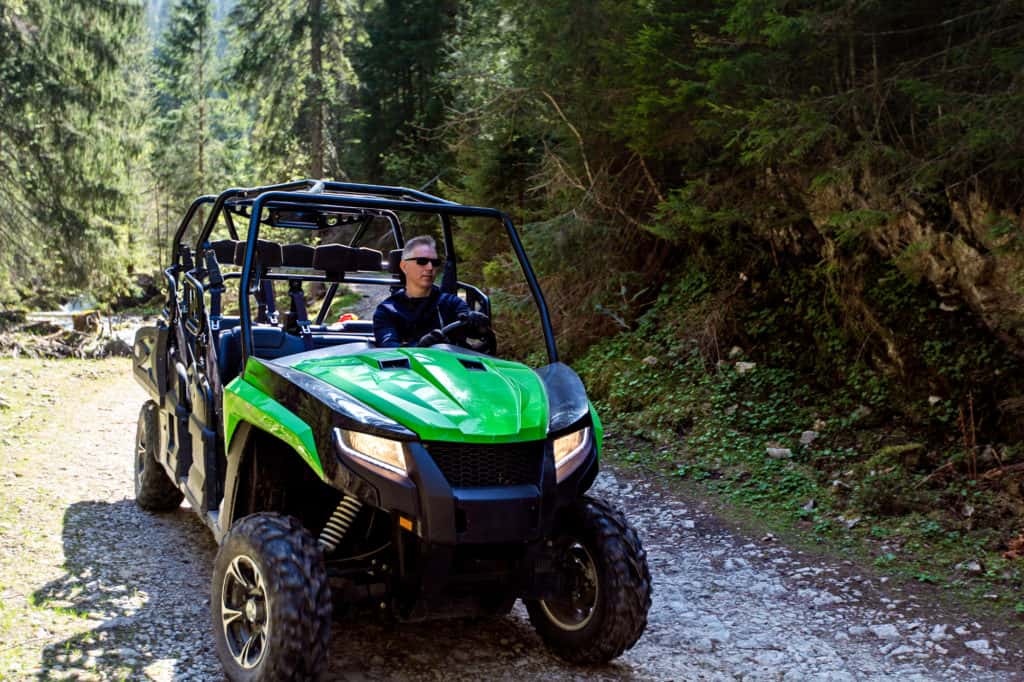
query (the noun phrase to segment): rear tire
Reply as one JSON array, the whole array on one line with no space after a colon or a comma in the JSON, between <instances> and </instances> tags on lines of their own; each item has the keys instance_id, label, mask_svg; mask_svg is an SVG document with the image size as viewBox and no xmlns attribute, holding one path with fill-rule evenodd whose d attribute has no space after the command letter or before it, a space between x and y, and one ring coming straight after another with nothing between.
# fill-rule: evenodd
<instances>
[{"instance_id":1,"label":"rear tire","mask_svg":"<svg viewBox=\"0 0 1024 682\"><path fill-rule=\"evenodd\" d=\"M319 679L326 670L332 606L323 554L310 533L294 518L274 513L258 513L246 517L237 522L225 537L214 562L211 601L215 647L227 677L234 682L270 682Z\"/></svg>"},{"instance_id":2,"label":"rear tire","mask_svg":"<svg viewBox=\"0 0 1024 682\"><path fill-rule=\"evenodd\" d=\"M160 441L158 407L154 401L150 400L144 403L140 411L137 428L134 478L136 503L144 510L156 512L173 510L179 507L184 497L183 493L174 485L156 456Z\"/></svg>"},{"instance_id":3,"label":"rear tire","mask_svg":"<svg viewBox=\"0 0 1024 682\"><path fill-rule=\"evenodd\" d=\"M628 524L622 514L600 501L584 496L567 511L555 542L562 547L561 562L567 583L571 585L570 593L558 600L527 600L526 605L532 623L547 647L558 656L573 663L596 664L608 662L633 646L644 631L651 602L651 580L645 552L636 533Z\"/></svg>"}]
</instances>

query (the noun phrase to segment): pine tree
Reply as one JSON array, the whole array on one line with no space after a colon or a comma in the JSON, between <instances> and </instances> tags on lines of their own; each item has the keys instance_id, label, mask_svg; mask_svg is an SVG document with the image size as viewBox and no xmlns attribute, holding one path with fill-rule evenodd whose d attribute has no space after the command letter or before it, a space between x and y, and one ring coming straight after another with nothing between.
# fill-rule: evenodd
<instances>
[{"instance_id":1,"label":"pine tree","mask_svg":"<svg viewBox=\"0 0 1024 682\"><path fill-rule=\"evenodd\" d=\"M232 84L245 92L255 116L253 133L256 161L266 181L297 177L345 177L336 150L325 137L325 130L333 125L334 116L344 115L344 103L339 101L341 92L351 77L344 53L355 32L344 0L291 0L284 2L269 0L241 0L231 13L235 59L231 72Z\"/></svg>"},{"instance_id":2,"label":"pine tree","mask_svg":"<svg viewBox=\"0 0 1024 682\"><path fill-rule=\"evenodd\" d=\"M157 121L154 132L153 166L158 170L158 182L166 183L171 194L187 202L189 196L200 194L206 183L210 137L209 110L213 80L213 32L209 0L181 0L171 8L170 19L155 54L154 98Z\"/></svg>"},{"instance_id":3,"label":"pine tree","mask_svg":"<svg viewBox=\"0 0 1024 682\"><path fill-rule=\"evenodd\" d=\"M226 92L216 53L219 36L213 20L210 0L180 0L172 8L168 23L155 52L152 89L153 126L150 135L152 176L161 198L161 213L166 216L163 232L167 232L192 200L200 194L218 191L222 186L240 184L246 180L244 166L247 149L245 139L246 121Z\"/></svg>"},{"instance_id":4,"label":"pine tree","mask_svg":"<svg viewBox=\"0 0 1024 682\"><path fill-rule=\"evenodd\" d=\"M448 42L452 37L458 3L453 0L381 0L366 5L360 18L367 38L353 47L352 63L359 85L352 102L359 115L352 118L348 136L352 140L351 165L363 176L387 182L421 184L436 175L443 175L451 162L449 152L436 130L444 122L446 101L450 102L448 82L440 77L447 55Z\"/></svg>"},{"instance_id":5,"label":"pine tree","mask_svg":"<svg viewBox=\"0 0 1024 682\"><path fill-rule=\"evenodd\" d=\"M116 257L126 242L126 225L134 220L130 206L125 200L129 188L128 169L138 144L132 133L139 126L127 118L133 112L125 62L133 55L133 36L141 35L142 7L130 0L27 0L0 5L0 237L5 245L0 251L0 270L4 281L32 276L42 281L57 273L61 284L83 285L91 273L101 272L92 280L103 282L103 264Z\"/></svg>"}]
</instances>

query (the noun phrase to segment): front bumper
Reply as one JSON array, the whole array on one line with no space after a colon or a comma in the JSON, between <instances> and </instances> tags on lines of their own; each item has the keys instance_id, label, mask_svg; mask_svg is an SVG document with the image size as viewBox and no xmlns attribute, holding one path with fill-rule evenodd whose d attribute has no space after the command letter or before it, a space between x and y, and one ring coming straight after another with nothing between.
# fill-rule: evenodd
<instances>
[{"instance_id":1,"label":"front bumper","mask_svg":"<svg viewBox=\"0 0 1024 682\"><path fill-rule=\"evenodd\" d=\"M338 448L340 464L332 482L339 489L360 498L363 502L382 510L414 520L414 532L424 544L445 546L487 544L530 543L550 536L558 512L586 491L594 480L598 467L596 447L591 443L590 450L576 470L560 483L556 482L552 444L548 441L543 444L544 451L535 483L519 483L515 485L462 487L452 486L422 443L409 443L407 453L408 477L373 467Z\"/></svg>"},{"instance_id":2,"label":"front bumper","mask_svg":"<svg viewBox=\"0 0 1024 682\"><path fill-rule=\"evenodd\" d=\"M443 615L479 615L494 606L494 600L521 598L545 599L565 591L555 566L555 531L560 512L580 497L592 484L598 469L597 446L593 443L577 469L557 483L551 441L546 441L539 461L536 483L499 486L453 487L424 444L409 443L406 458L408 477L374 467L341 451L334 486L387 513L392 517L394 554L386 589L394 615L404 620L416 620ZM399 521L413 519L412 530Z\"/></svg>"}]
</instances>

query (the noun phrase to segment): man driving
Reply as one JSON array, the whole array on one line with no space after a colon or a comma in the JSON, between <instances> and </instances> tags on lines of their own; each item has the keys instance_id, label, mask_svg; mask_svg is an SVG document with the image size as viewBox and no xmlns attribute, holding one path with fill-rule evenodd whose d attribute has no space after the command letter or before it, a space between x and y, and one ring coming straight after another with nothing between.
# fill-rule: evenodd
<instances>
[{"instance_id":1,"label":"man driving","mask_svg":"<svg viewBox=\"0 0 1024 682\"><path fill-rule=\"evenodd\" d=\"M443 262L437 255L435 240L429 236L417 236L408 240L403 249L400 267L405 277L405 288L398 291L379 304L373 316L373 326L377 347L429 346L446 340L440 330L446 325L471 316L467 303L454 294L442 292L433 282Z\"/></svg>"}]
</instances>

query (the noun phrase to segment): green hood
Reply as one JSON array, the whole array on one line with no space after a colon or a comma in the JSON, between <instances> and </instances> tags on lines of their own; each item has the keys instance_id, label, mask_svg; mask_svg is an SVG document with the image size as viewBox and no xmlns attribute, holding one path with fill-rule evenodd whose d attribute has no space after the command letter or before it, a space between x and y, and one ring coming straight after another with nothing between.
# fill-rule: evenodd
<instances>
[{"instance_id":1,"label":"green hood","mask_svg":"<svg viewBox=\"0 0 1024 682\"><path fill-rule=\"evenodd\" d=\"M434 348L373 349L364 353L308 360L295 364L294 368L333 386L414 431L424 440L478 442L506 442L542 439L546 437L548 421L548 402L542 382L534 371L522 364L477 355L461 354Z\"/></svg>"}]
</instances>

